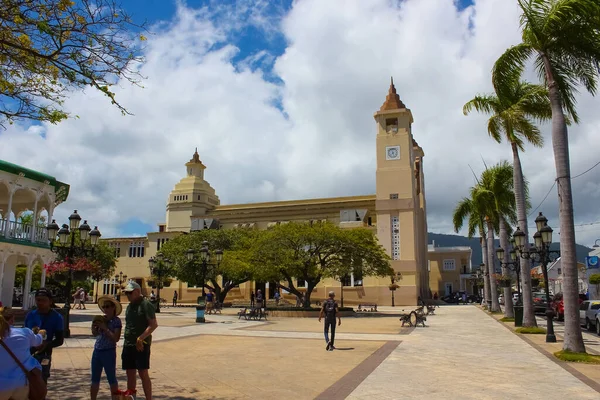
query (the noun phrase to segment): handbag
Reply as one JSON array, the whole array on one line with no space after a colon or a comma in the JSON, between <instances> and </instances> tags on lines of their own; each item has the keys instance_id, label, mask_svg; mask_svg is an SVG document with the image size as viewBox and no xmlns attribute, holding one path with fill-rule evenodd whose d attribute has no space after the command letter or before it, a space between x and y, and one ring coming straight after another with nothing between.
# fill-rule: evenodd
<instances>
[{"instance_id":1,"label":"handbag","mask_svg":"<svg viewBox=\"0 0 600 400\"><path fill-rule=\"evenodd\" d=\"M7 352L8 352L24 373L28 381L29 393L28 398L31 400L45 400L47 392L47 387L46 383L43 379L42 374L40 369L34 368L30 371L28 371L15 355L8 347L3 340L0 340L0 345L2 345Z\"/></svg>"}]
</instances>

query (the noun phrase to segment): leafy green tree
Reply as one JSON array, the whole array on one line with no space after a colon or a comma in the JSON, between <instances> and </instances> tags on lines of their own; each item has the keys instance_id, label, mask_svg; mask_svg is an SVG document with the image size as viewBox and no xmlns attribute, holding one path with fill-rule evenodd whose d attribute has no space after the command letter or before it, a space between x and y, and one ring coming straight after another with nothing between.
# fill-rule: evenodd
<instances>
[{"instance_id":1,"label":"leafy green tree","mask_svg":"<svg viewBox=\"0 0 600 400\"><path fill-rule=\"evenodd\" d=\"M276 226L264 232L253 245L251 264L254 270L255 279L265 281L285 282L279 287L299 297L304 296L304 306L309 308L311 294L319 282L325 278L337 278L359 270L363 276L392 276L394 272L390 265L390 258L378 242L373 232L367 229L343 229L331 223L310 224L292 222ZM299 291L296 285L297 280L307 281L306 292Z\"/></svg>"},{"instance_id":2,"label":"leafy green tree","mask_svg":"<svg viewBox=\"0 0 600 400\"><path fill-rule=\"evenodd\" d=\"M27 266L22 264L16 265L14 286L17 287L25 288L26 276L27 270ZM42 266L38 264L34 265L32 273L31 290L36 290L40 288L41 280Z\"/></svg>"},{"instance_id":3,"label":"leafy green tree","mask_svg":"<svg viewBox=\"0 0 600 400\"><path fill-rule=\"evenodd\" d=\"M596 297L597 299L600 295L600 273L596 273L589 276L589 283L596 286Z\"/></svg>"},{"instance_id":4,"label":"leafy green tree","mask_svg":"<svg viewBox=\"0 0 600 400\"><path fill-rule=\"evenodd\" d=\"M123 8L115 0L0 0L0 64L2 72L0 76L0 126L7 121L11 123L16 120L35 120L56 123L68 117L62 106L68 90L91 87L100 91L123 113L128 112L116 99L111 87L123 79L137 85L141 77L137 68L142 59L137 54L138 41L146 40L142 35L137 37L133 32L144 27L134 24Z\"/></svg>"},{"instance_id":5,"label":"leafy green tree","mask_svg":"<svg viewBox=\"0 0 600 400\"><path fill-rule=\"evenodd\" d=\"M484 212L487 229L487 259L490 266L490 274L495 274L495 263L494 230L499 232L502 245L508 248L508 227L506 222L516 223L517 219L513 186L513 168L508 162L504 161L484 170L478 183L472 190L472 197L478 208ZM496 279L490 279L490 291L492 295L492 312L500 312L501 310L498 300ZM505 312L508 316L513 317L512 298L511 287L504 289L505 305ZM508 275L505 267L503 267L503 275Z\"/></svg>"},{"instance_id":6,"label":"leafy green tree","mask_svg":"<svg viewBox=\"0 0 600 400\"><path fill-rule=\"evenodd\" d=\"M520 152L524 151L524 144L529 143L537 147L543 147L543 138L536 123L551 119L551 109L547 89L543 86L521 81L519 74L512 79L502 82L502 87L496 90L497 93L478 95L464 105L463 112L466 116L473 110L490 115L487 128L489 136L499 143L504 139L510 143L513 157L513 169L514 192L518 221L517 225L528 235L527 212L527 188L520 160ZM537 326L535 318L530 276L529 271L528 260L521 259L521 280L523 288L524 326ZM507 249L508 244L503 242L502 246ZM504 310L511 310L508 305ZM508 250L504 255L508 258Z\"/></svg>"},{"instance_id":7,"label":"leafy green tree","mask_svg":"<svg viewBox=\"0 0 600 400\"><path fill-rule=\"evenodd\" d=\"M74 260L74 264L89 264L89 267L85 269L90 272L90 276L93 280L98 281L109 278L113 275L116 268L116 260L114 250L108 246L105 242L99 241L92 255L85 259L79 258ZM59 281L53 278L52 274L48 274L47 278L49 285L58 288L64 293L66 289L66 282ZM88 292L93 289L91 281L86 280L84 281L73 281L73 287L83 287ZM53 263L66 264L65 260L58 257ZM78 247L80 244L80 239L76 234L75 242ZM96 297L97 300L97 292Z\"/></svg>"},{"instance_id":8,"label":"leafy green tree","mask_svg":"<svg viewBox=\"0 0 600 400\"><path fill-rule=\"evenodd\" d=\"M249 252L253 242L263 232L243 229L222 230L209 229L192 232L186 235L181 235L168 241L161 249L162 254L173 262L173 275L179 280L194 286L202 286L202 264L200 260L200 251L203 246L203 242L207 240L211 258L208 263L203 286L213 291L220 302L224 301L230 290L239 285L252 279L252 271ZM217 250L223 250L223 259L217 266L215 255ZM189 249L193 249L195 253L195 260L191 263L186 256Z\"/></svg>"},{"instance_id":9,"label":"leafy green tree","mask_svg":"<svg viewBox=\"0 0 600 400\"><path fill-rule=\"evenodd\" d=\"M503 90L507 82L513 81L522 74L528 61L532 58L539 76L548 90L552 113L552 139L555 161L559 208L561 261L565 277L563 286L565 326L563 350L575 352L585 352L579 317L578 302L578 282L576 249L567 125L568 119L578 123L579 119L576 110L576 95L581 85L591 94L595 96L600 72L600 2L596 0L517 0L522 11L521 18L522 42L509 48L495 63L492 73L492 81L497 92Z\"/></svg>"},{"instance_id":10,"label":"leafy green tree","mask_svg":"<svg viewBox=\"0 0 600 400\"><path fill-rule=\"evenodd\" d=\"M21 214L19 218L19 222L24 225L33 225L34 215L33 217L33 212L29 211ZM37 224L37 228L41 228L45 229L47 224L46 217L42 215L38 218Z\"/></svg>"},{"instance_id":11,"label":"leafy green tree","mask_svg":"<svg viewBox=\"0 0 600 400\"><path fill-rule=\"evenodd\" d=\"M477 232L479 232L482 255L482 260L484 267L484 271L480 271L484 274L483 280L484 288L484 298L486 302L491 301L490 284L490 271L488 259L488 244L484 212L477 206L472 197L472 188L471 191L471 197L465 197L461 199L455 208L453 214L453 228L457 234L463 227L465 220L467 220L467 234L468 238L473 238Z\"/></svg>"}]
</instances>

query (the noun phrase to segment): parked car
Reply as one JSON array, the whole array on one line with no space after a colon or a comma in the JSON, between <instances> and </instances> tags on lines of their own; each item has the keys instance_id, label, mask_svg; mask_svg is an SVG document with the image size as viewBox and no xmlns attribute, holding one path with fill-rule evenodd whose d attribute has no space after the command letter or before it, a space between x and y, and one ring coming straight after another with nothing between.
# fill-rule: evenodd
<instances>
[{"instance_id":1,"label":"parked car","mask_svg":"<svg viewBox=\"0 0 600 400\"><path fill-rule=\"evenodd\" d=\"M551 306L553 310L558 321L564 321L564 310L563 293L559 291L554 297ZM579 294L579 306L586 300L586 294Z\"/></svg>"},{"instance_id":2,"label":"parked car","mask_svg":"<svg viewBox=\"0 0 600 400\"><path fill-rule=\"evenodd\" d=\"M579 310L580 316L580 324L585 327L590 331L594 330L598 327L596 327L598 319L597 315L600 310L600 300L586 300L581 303Z\"/></svg>"},{"instance_id":3,"label":"parked car","mask_svg":"<svg viewBox=\"0 0 600 400\"><path fill-rule=\"evenodd\" d=\"M539 313L543 313L546 311L547 303L546 298L546 294L543 292L533 292L534 312ZM551 295L550 295L550 300L552 305L553 296Z\"/></svg>"}]
</instances>

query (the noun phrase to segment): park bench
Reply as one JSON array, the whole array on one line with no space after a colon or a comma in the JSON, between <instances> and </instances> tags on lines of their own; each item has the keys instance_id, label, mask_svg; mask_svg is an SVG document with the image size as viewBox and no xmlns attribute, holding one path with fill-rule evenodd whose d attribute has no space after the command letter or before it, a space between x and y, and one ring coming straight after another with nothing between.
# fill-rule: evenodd
<instances>
[{"instance_id":1,"label":"park bench","mask_svg":"<svg viewBox=\"0 0 600 400\"><path fill-rule=\"evenodd\" d=\"M371 312L377 312L377 304L373 303L368 303L364 304L359 304L358 307L358 311Z\"/></svg>"},{"instance_id":2,"label":"park bench","mask_svg":"<svg viewBox=\"0 0 600 400\"><path fill-rule=\"evenodd\" d=\"M239 319L241 319L243 317L245 318L248 312L248 308L246 307L243 308L242 307L238 313L237 312L238 318Z\"/></svg>"},{"instance_id":3,"label":"park bench","mask_svg":"<svg viewBox=\"0 0 600 400\"><path fill-rule=\"evenodd\" d=\"M400 319L403 327L407 323L410 327L415 327L419 325L417 324L422 324L423 327L425 327L426 316L424 312L424 307L422 306L408 313L401 314Z\"/></svg>"},{"instance_id":4,"label":"park bench","mask_svg":"<svg viewBox=\"0 0 600 400\"><path fill-rule=\"evenodd\" d=\"M268 313L262 307L248 308L247 307L242 309L238 312L238 319L241 319L243 317L247 320L253 319L256 320L261 320L263 317L266 321Z\"/></svg>"},{"instance_id":5,"label":"park bench","mask_svg":"<svg viewBox=\"0 0 600 400\"><path fill-rule=\"evenodd\" d=\"M216 314L217 312L220 313L222 312L223 304L219 302L214 302L212 305L212 306L206 308L208 314Z\"/></svg>"}]
</instances>

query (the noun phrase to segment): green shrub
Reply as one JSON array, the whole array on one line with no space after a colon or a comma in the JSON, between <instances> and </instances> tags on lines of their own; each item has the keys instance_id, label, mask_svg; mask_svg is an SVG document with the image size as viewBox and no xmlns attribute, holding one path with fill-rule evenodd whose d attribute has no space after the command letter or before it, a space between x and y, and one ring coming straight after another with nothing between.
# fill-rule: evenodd
<instances>
[{"instance_id":1,"label":"green shrub","mask_svg":"<svg viewBox=\"0 0 600 400\"><path fill-rule=\"evenodd\" d=\"M596 364L600 364L600 355L593 355L586 353L578 353L561 350L562 351L554 352L554 356L564 361L572 362L576 362Z\"/></svg>"},{"instance_id":2,"label":"green shrub","mask_svg":"<svg viewBox=\"0 0 600 400\"><path fill-rule=\"evenodd\" d=\"M537 327L522 327L516 329L516 332L522 334L546 334L546 329Z\"/></svg>"}]
</instances>

